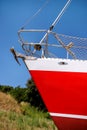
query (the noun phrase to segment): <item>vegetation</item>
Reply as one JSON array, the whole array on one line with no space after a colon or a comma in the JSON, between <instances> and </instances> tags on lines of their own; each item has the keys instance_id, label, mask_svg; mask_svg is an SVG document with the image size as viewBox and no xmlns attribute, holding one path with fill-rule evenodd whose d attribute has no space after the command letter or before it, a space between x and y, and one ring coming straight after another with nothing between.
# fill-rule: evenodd
<instances>
[{"instance_id":1,"label":"vegetation","mask_svg":"<svg viewBox=\"0 0 87 130\"><path fill-rule=\"evenodd\" d=\"M25 102L17 103L17 101L12 97L8 94L7 94L0 92L0 106L2 106L2 108L0 108L0 130L57 130L57 129L54 124L52 120L49 118L49 114L46 112L44 112L37 110L38 109L34 107L30 105L31 104ZM13 108L13 104L15 104L14 106ZM8 104L8 105L5 104L9 103ZM3 99L4 96L4 101Z\"/></svg>"},{"instance_id":2,"label":"vegetation","mask_svg":"<svg viewBox=\"0 0 87 130\"><path fill-rule=\"evenodd\" d=\"M10 112L0 111L0 130L57 130L57 128L56 128L51 120L44 117L44 114L35 110L33 109L34 108L30 109L28 113L30 114L28 115L19 114L14 112L8 111Z\"/></svg>"},{"instance_id":3,"label":"vegetation","mask_svg":"<svg viewBox=\"0 0 87 130\"><path fill-rule=\"evenodd\" d=\"M11 86L4 86L0 85L0 130L57 130L57 129L54 124L52 120L51 120L49 115L43 102L38 92L32 79L29 79L26 84L26 88L23 88L19 86L15 87L15 88Z\"/></svg>"},{"instance_id":4,"label":"vegetation","mask_svg":"<svg viewBox=\"0 0 87 130\"><path fill-rule=\"evenodd\" d=\"M4 92L0 92L0 110L9 111L18 112L16 113L21 113L21 111L20 106L17 102L11 95L3 93Z\"/></svg>"},{"instance_id":5,"label":"vegetation","mask_svg":"<svg viewBox=\"0 0 87 130\"><path fill-rule=\"evenodd\" d=\"M0 91L11 94L18 102L19 103L23 101L25 102L29 102L31 105L32 106L36 107L39 109L37 110L47 111L42 99L38 92L38 90L37 90L35 85L32 79L28 80L26 84L26 88L23 88L19 86L14 88L15 87L5 86L0 85Z\"/></svg>"}]
</instances>

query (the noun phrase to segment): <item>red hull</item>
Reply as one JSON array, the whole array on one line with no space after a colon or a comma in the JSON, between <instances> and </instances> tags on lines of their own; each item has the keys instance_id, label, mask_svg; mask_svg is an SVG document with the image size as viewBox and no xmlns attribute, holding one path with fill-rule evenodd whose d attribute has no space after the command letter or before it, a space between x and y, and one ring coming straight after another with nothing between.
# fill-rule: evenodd
<instances>
[{"instance_id":1,"label":"red hull","mask_svg":"<svg viewBox=\"0 0 87 130\"><path fill-rule=\"evenodd\" d=\"M42 97L47 108L49 112L50 113L54 113L54 115L51 115L56 125L58 126L59 130L78 130L76 129L82 130L86 130L87 128L87 103L86 105L87 99L87 73L75 72L60 72L52 71L30 70L30 72ZM64 117L63 113L64 114L65 114L70 117ZM58 113L63 115L62 116L62 117L58 115ZM75 116L75 117L73 116L74 114ZM57 114L55 114L56 112Z\"/></svg>"},{"instance_id":2,"label":"red hull","mask_svg":"<svg viewBox=\"0 0 87 130\"><path fill-rule=\"evenodd\" d=\"M58 130L87 130L87 120L78 119L70 118L54 117L51 118L53 119L55 123L58 128Z\"/></svg>"}]
</instances>

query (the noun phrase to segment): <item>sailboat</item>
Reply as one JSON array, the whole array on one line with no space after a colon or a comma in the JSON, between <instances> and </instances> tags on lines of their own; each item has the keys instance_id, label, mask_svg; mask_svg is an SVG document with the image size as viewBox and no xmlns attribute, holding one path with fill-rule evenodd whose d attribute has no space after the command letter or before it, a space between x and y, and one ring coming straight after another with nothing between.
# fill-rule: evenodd
<instances>
[{"instance_id":1,"label":"sailboat","mask_svg":"<svg viewBox=\"0 0 87 130\"><path fill-rule=\"evenodd\" d=\"M87 50L87 38L83 38L70 36L61 34L57 34L57 33L52 31L55 25L56 25L66 9L70 5L71 1L72 0L68 0L65 5L64 7L57 17L48 30L30 29L20 29L18 32L19 39L23 50L26 54L22 54L17 52L12 48L10 49L15 58L18 63L19 64L20 64L18 58L21 58L25 64L34 81L39 92L47 108L47 109L55 124L58 128L58 130L86 130L87 128L87 103L86 105L87 99L87 58L86 54ZM38 33L44 36L42 38L39 42L26 42L23 37L24 32L25 33L33 33L34 31L34 34ZM59 55L60 53L61 51L63 55ZM57 53L58 57L56 55Z\"/></svg>"}]
</instances>

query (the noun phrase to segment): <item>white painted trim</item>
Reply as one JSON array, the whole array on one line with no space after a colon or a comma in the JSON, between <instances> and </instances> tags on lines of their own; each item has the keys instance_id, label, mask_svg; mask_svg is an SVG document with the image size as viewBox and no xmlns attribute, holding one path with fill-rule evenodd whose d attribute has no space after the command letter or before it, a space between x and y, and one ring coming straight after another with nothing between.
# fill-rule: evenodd
<instances>
[{"instance_id":1,"label":"white painted trim","mask_svg":"<svg viewBox=\"0 0 87 130\"><path fill-rule=\"evenodd\" d=\"M64 59L60 59L56 58L58 59L46 58L48 59L42 58L44 59L29 60L25 60L25 63L28 69L30 70L34 70L47 71L55 71L58 72L56 71L67 72L76 72L87 73L87 61L75 60ZM64 64L59 64L62 62L66 63Z\"/></svg>"},{"instance_id":2,"label":"white painted trim","mask_svg":"<svg viewBox=\"0 0 87 130\"><path fill-rule=\"evenodd\" d=\"M69 114L56 113L49 112L49 113L51 116L62 117L70 118L81 119L85 119L86 121L87 117L87 116L81 115Z\"/></svg>"}]
</instances>

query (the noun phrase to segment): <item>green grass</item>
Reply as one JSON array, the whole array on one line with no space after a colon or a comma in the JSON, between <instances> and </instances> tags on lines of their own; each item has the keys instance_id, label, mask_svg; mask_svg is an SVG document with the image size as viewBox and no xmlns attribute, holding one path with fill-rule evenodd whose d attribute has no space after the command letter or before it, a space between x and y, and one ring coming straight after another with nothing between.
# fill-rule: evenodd
<instances>
[{"instance_id":1,"label":"green grass","mask_svg":"<svg viewBox=\"0 0 87 130\"><path fill-rule=\"evenodd\" d=\"M54 124L52 120L50 118L48 113L46 113L39 111L35 108L30 106L29 104L25 103L20 106L21 108L21 113L18 113L10 111L0 110L0 130L57 130L57 129Z\"/></svg>"}]
</instances>

